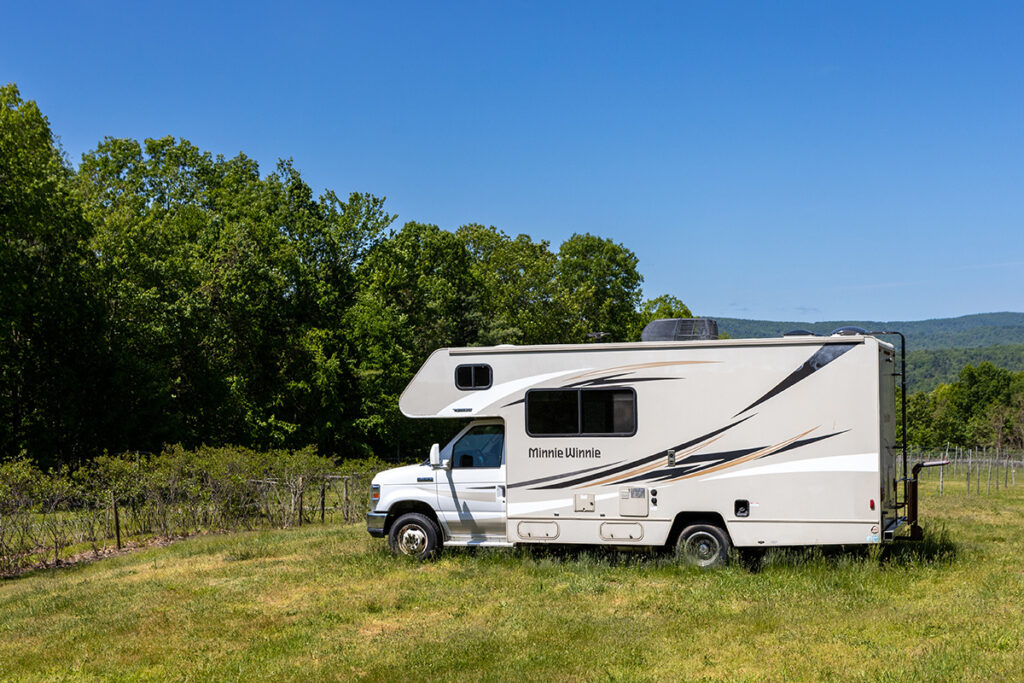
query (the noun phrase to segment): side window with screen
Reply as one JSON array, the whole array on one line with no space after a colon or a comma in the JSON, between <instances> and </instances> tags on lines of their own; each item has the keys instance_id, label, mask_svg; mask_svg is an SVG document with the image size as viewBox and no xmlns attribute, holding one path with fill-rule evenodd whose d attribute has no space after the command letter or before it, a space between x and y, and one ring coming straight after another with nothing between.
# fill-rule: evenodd
<instances>
[{"instance_id":1,"label":"side window with screen","mask_svg":"<svg viewBox=\"0 0 1024 683\"><path fill-rule=\"evenodd\" d=\"M581 391L581 431L585 434L631 434L635 432L635 395L632 390L616 389L595 389Z\"/></svg>"},{"instance_id":2,"label":"side window with screen","mask_svg":"<svg viewBox=\"0 0 1024 683\"><path fill-rule=\"evenodd\" d=\"M490 388L492 384L492 371L490 366L485 364L470 364L457 366L455 374L455 379L456 387L461 390L480 390Z\"/></svg>"},{"instance_id":3,"label":"side window with screen","mask_svg":"<svg viewBox=\"0 0 1024 683\"><path fill-rule=\"evenodd\" d=\"M454 444L452 451L452 468L458 468L476 467L495 468L501 465L504 440L504 425L495 424L493 425L480 425L469 430Z\"/></svg>"},{"instance_id":4,"label":"side window with screen","mask_svg":"<svg viewBox=\"0 0 1024 683\"><path fill-rule=\"evenodd\" d=\"M636 433L636 395L632 389L610 389L530 390L526 397L526 419L527 433L532 436L630 436Z\"/></svg>"}]
</instances>

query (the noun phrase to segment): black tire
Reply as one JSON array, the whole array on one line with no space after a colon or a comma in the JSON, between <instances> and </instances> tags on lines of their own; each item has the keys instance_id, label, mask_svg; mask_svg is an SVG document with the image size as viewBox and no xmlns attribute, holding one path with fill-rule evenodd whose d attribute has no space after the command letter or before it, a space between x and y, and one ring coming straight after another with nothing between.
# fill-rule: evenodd
<instances>
[{"instance_id":1,"label":"black tire","mask_svg":"<svg viewBox=\"0 0 1024 683\"><path fill-rule=\"evenodd\" d=\"M685 527L678 537L676 544L676 556L685 563L703 568L724 566L728 560L731 544L728 534L719 527L708 524L696 524Z\"/></svg>"},{"instance_id":2,"label":"black tire","mask_svg":"<svg viewBox=\"0 0 1024 683\"><path fill-rule=\"evenodd\" d=\"M441 547L441 534L435 522L425 515L418 513L407 513L402 515L392 524L389 534L389 545L393 554L415 557L420 560L424 560L434 557L439 551Z\"/></svg>"}]
</instances>

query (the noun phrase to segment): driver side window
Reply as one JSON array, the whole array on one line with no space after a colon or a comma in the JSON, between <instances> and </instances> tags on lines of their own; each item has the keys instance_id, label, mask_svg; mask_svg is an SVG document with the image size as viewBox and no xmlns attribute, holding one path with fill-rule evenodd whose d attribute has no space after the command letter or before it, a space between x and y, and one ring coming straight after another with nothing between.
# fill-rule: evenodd
<instances>
[{"instance_id":1,"label":"driver side window","mask_svg":"<svg viewBox=\"0 0 1024 683\"><path fill-rule=\"evenodd\" d=\"M501 466L504 437L504 430L503 425L479 425L466 432L454 445L452 451L452 469L469 468L495 468Z\"/></svg>"}]
</instances>

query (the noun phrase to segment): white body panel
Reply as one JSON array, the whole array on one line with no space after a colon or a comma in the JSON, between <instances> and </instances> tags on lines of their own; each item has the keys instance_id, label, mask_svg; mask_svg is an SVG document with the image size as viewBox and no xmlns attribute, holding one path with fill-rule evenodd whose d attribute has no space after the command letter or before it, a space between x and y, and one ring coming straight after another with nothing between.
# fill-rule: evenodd
<instances>
[{"instance_id":1,"label":"white body panel","mask_svg":"<svg viewBox=\"0 0 1024 683\"><path fill-rule=\"evenodd\" d=\"M470 417L505 426L502 465L478 470L422 470L437 479L432 505L450 544L543 542L657 546L668 542L682 514L720 520L737 546L877 543L889 521L896 519L893 348L871 337L845 336L721 341L443 349L432 354L402 395L399 407L409 417ZM527 433L526 396L534 389L620 389L635 392L635 432L613 436L532 436ZM459 365L489 365L494 378L486 389L460 390L453 379ZM379 512L403 495L389 491L387 472L374 481L383 484ZM451 458L451 443L441 453L442 462Z\"/></svg>"}]
</instances>

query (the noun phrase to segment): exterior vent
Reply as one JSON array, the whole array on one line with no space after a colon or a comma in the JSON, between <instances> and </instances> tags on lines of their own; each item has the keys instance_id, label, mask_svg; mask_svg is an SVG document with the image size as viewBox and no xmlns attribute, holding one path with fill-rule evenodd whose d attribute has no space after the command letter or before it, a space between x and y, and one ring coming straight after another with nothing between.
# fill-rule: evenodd
<instances>
[{"instance_id":1,"label":"exterior vent","mask_svg":"<svg viewBox=\"0 0 1024 683\"><path fill-rule=\"evenodd\" d=\"M671 319L656 319L647 324L641 335L641 341L675 341L712 340L718 338L718 327L716 321L708 318L673 318Z\"/></svg>"},{"instance_id":2,"label":"exterior vent","mask_svg":"<svg viewBox=\"0 0 1024 683\"><path fill-rule=\"evenodd\" d=\"M868 333L865 329L853 326L849 326L845 327L842 327L832 331L830 336L844 336L863 335L867 335Z\"/></svg>"}]
</instances>

